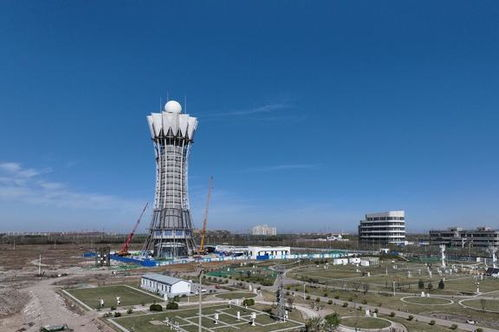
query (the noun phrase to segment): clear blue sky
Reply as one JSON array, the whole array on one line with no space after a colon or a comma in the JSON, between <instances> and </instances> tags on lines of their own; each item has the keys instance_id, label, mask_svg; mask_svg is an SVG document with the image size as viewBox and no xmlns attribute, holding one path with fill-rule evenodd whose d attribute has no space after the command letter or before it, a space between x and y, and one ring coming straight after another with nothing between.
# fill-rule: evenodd
<instances>
[{"instance_id":1,"label":"clear blue sky","mask_svg":"<svg viewBox=\"0 0 499 332\"><path fill-rule=\"evenodd\" d=\"M159 109L160 98L188 99L187 111L201 121L191 156L190 175L191 202L196 226L200 223L209 175L215 176L215 188L209 227L243 231L260 222L276 225L280 231L354 231L364 213L405 208L409 232L448 226L499 226L499 1L373 1L249 1L0 1L0 231L47 230L86 230L129 231L143 204L153 199L154 177L154 158L145 116Z\"/></svg>"}]
</instances>

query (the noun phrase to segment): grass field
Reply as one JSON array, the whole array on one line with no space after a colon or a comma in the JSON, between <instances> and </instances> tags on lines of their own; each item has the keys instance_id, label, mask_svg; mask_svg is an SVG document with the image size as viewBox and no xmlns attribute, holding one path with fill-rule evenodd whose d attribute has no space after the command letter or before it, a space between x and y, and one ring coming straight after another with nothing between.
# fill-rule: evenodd
<instances>
[{"instance_id":1,"label":"grass field","mask_svg":"<svg viewBox=\"0 0 499 332\"><path fill-rule=\"evenodd\" d=\"M248 292L232 292L230 293L226 293L216 294L216 297L223 299L236 299L247 298L251 298L256 296L256 294Z\"/></svg>"},{"instance_id":2,"label":"grass field","mask_svg":"<svg viewBox=\"0 0 499 332\"><path fill-rule=\"evenodd\" d=\"M470 307L476 308L477 310L481 310L483 309L488 310L495 311L499 312L499 300L485 299L478 299L480 298L476 299L462 301L463 304Z\"/></svg>"},{"instance_id":3,"label":"grass field","mask_svg":"<svg viewBox=\"0 0 499 332\"><path fill-rule=\"evenodd\" d=\"M428 274L427 269L424 265L415 263L397 263L396 265L388 262L384 262L378 266L363 267L331 265L324 269L325 265L310 265L301 267L288 273L289 277L294 279L338 287L345 288L359 288L364 284L369 284L370 290L387 291L391 291L394 280L397 291L410 292L416 292L419 290L418 285L419 279L423 280L426 288L431 281L433 288L432 293L438 294L457 295L476 292L476 287L475 280L468 273L456 273L440 276L434 269L431 279ZM491 278L480 280L480 292L487 292L495 291L499 289L499 280ZM439 282L444 276L446 280L444 289L437 288ZM370 276L366 277L369 271ZM393 266L397 266L396 270Z\"/></svg>"},{"instance_id":4,"label":"grass field","mask_svg":"<svg viewBox=\"0 0 499 332\"><path fill-rule=\"evenodd\" d=\"M242 332L249 331L261 332L287 329L291 330L295 330L303 325L296 318L299 313L295 312L291 313L290 318L296 321L279 322L273 319L266 313L256 309L233 306L229 308L227 305L217 305L203 308L202 326L204 331L208 331L227 332L237 330ZM197 308L185 309L152 314L135 315L113 319L116 323L133 332L162 332L171 330L164 322L166 318L178 325L180 331L185 331L194 332L198 331L198 317ZM255 322L256 326L250 326L251 316L251 312L255 312L257 316ZM215 313L219 313L219 321L216 326L214 320ZM241 320L237 320L237 311L240 311L241 316Z\"/></svg>"},{"instance_id":5,"label":"grass field","mask_svg":"<svg viewBox=\"0 0 499 332\"><path fill-rule=\"evenodd\" d=\"M271 286L274 282L276 278L276 272L270 269L262 264L251 264L253 265L243 266L235 265L218 270L209 272L205 275L208 277L220 277L260 284L266 286Z\"/></svg>"},{"instance_id":6,"label":"grass field","mask_svg":"<svg viewBox=\"0 0 499 332\"><path fill-rule=\"evenodd\" d=\"M382 319L375 318L369 317L348 317L342 319L341 322L342 325L349 327L363 328L370 329L379 329L388 327L392 324L386 320Z\"/></svg>"},{"instance_id":7,"label":"grass field","mask_svg":"<svg viewBox=\"0 0 499 332\"><path fill-rule=\"evenodd\" d=\"M424 305L440 305L451 304L453 303L449 300L443 298L429 297L407 297L403 299L407 302Z\"/></svg>"},{"instance_id":8,"label":"grass field","mask_svg":"<svg viewBox=\"0 0 499 332\"><path fill-rule=\"evenodd\" d=\"M108 286L91 288L71 289L65 290L69 293L90 307L96 309L100 307L99 302L101 298L104 300L104 308L109 308L112 306L117 306L116 297L119 296L121 302L120 307L142 304L147 304L160 301L162 300L151 295L148 295L140 291L124 285L119 285L115 286Z\"/></svg>"}]
</instances>

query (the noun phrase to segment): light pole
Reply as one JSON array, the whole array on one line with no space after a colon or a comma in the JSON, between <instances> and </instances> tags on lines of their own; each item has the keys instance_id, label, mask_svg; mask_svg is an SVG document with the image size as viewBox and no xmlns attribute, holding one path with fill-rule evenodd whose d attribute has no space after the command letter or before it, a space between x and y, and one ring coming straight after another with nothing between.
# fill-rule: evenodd
<instances>
[{"instance_id":1,"label":"light pole","mask_svg":"<svg viewBox=\"0 0 499 332\"><path fill-rule=\"evenodd\" d=\"M202 332L202 284L203 270L202 265L200 265L201 269L199 275L199 286L198 293L199 297L198 302L198 331L201 332Z\"/></svg>"}]
</instances>

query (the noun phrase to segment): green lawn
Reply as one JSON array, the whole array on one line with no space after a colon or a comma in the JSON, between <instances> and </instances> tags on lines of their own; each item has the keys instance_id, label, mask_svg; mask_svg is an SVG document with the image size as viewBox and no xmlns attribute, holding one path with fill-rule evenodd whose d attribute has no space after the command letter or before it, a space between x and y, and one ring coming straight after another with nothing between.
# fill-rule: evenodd
<instances>
[{"instance_id":1,"label":"green lawn","mask_svg":"<svg viewBox=\"0 0 499 332\"><path fill-rule=\"evenodd\" d=\"M226 332L237 330L241 332L249 331L260 332L271 331L291 327L299 328L299 324L292 322L281 323L276 321L266 314L261 312L257 312L256 324L255 328L250 326L249 319L253 309L233 306L229 308L227 305L217 305L203 308L203 317L202 322L203 330L207 331L212 328L216 327L217 332L221 331ZM169 331L168 327L162 323L166 317L178 323L182 329L193 332L198 331L198 322L197 307L190 309L183 309L151 314L124 316L113 320L128 330L136 332L160 332ZM214 317L214 313L219 313L219 323L215 326ZM242 319L238 321L236 316L238 311L240 311ZM297 317L290 317L295 319Z\"/></svg>"},{"instance_id":2,"label":"green lawn","mask_svg":"<svg viewBox=\"0 0 499 332\"><path fill-rule=\"evenodd\" d=\"M224 293L216 294L216 297L224 299L236 299L247 298L251 298L256 296L256 294L248 292L232 292L230 293Z\"/></svg>"},{"instance_id":3,"label":"green lawn","mask_svg":"<svg viewBox=\"0 0 499 332\"><path fill-rule=\"evenodd\" d=\"M341 324L348 327L353 327L371 329L379 329L388 327L392 324L391 323L383 319L368 317L349 317L341 319Z\"/></svg>"},{"instance_id":4,"label":"green lawn","mask_svg":"<svg viewBox=\"0 0 499 332\"><path fill-rule=\"evenodd\" d=\"M99 301L102 297L104 301L104 308L108 309L112 306L117 306L116 297L119 296L121 302L120 307L142 304L142 303L147 304L155 302L162 302L159 298L153 296L123 285L118 285L116 286L108 286L91 288L67 289L66 291L90 307L95 309L99 308Z\"/></svg>"},{"instance_id":5,"label":"green lawn","mask_svg":"<svg viewBox=\"0 0 499 332\"><path fill-rule=\"evenodd\" d=\"M498 311L499 313L499 300L486 299L482 299L478 298L479 299L467 300L462 302L464 305L472 307L478 309L476 310L480 310L484 309L487 310Z\"/></svg>"},{"instance_id":6,"label":"green lawn","mask_svg":"<svg viewBox=\"0 0 499 332\"><path fill-rule=\"evenodd\" d=\"M449 300L443 298L429 297L408 297L404 299L406 302L424 305L439 305L449 304L453 303Z\"/></svg>"}]
</instances>

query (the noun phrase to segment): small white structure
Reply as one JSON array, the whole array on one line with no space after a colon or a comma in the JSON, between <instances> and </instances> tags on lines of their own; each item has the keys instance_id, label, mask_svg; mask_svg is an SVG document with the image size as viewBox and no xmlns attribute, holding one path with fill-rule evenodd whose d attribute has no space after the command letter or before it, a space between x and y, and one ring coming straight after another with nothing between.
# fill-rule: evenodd
<instances>
[{"instance_id":1,"label":"small white structure","mask_svg":"<svg viewBox=\"0 0 499 332\"><path fill-rule=\"evenodd\" d=\"M361 259L357 257L353 257L349 258L349 263L352 264L359 264L361 263Z\"/></svg>"},{"instance_id":2,"label":"small white structure","mask_svg":"<svg viewBox=\"0 0 499 332\"><path fill-rule=\"evenodd\" d=\"M333 265L347 265L348 263L348 258L335 258L333 261Z\"/></svg>"},{"instance_id":3,"label":"small white structure","mask_svg":"<svg viewBox=\"0 0 499 332\"><path fill-rule=\"evenodd\" d=\"M156 273L147 273L141 277L140 287L151 292L160 294L169 298L179 295L189 294L191 291L192 283L188 281Z\"/></svg>"},{"instance_id":4,"label":"small white structure","mask_svg":"<svg viewBox=\"0 0 499 332\"><path fill-rule=\"evenodd\" d=\"M368 260L361 260L360 263L360 265L366 267L370 266L370 261Z\"/></svg>"}]
</instances>

